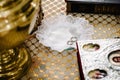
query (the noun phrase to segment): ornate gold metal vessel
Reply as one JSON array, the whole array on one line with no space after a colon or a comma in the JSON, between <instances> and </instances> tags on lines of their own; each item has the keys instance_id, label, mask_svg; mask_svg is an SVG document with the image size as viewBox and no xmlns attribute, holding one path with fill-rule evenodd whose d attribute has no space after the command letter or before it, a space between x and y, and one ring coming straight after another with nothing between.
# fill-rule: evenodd
<instances>
[{"instance_id":1,"label":"ornate gold metal vessel","mask_svg":"<svg viewBox=\"0 0 120 80\"><path fill-rule=\"evenodd\" d=\"M24 47L25 46L20 46L23 42L28 36L28 31L31 21L32 20L34 16L37 11L40 0L0 0L0 80L16 80L20 78L26 73L29 68L31 63L31 59L30 55Z\"/></svg>"}]
</instances>

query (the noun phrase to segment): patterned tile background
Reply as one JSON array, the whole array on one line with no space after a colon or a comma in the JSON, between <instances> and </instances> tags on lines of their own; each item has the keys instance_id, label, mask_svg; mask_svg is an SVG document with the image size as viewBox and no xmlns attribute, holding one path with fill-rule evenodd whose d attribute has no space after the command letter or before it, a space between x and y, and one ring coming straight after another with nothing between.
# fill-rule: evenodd
<instances>
[{"instance_id":1,"label":"patterned tile background","mask_svg":"<svg viewBox=\"0 0 120 80\"><path fill-rule=\"evenodd\" d=\"M59 14L66 14L66 5L65 0L42 0L42 6L44 15L44 19L45 18L53 17Z\"/></svg>"}]
</instances>

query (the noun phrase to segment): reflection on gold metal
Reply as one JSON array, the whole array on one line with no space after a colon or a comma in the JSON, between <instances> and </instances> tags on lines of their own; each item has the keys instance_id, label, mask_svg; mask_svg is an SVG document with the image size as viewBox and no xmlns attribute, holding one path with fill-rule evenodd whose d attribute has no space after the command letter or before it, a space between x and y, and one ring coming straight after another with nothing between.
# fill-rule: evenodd
<instances>
[{"instance_id":1,"label":"reflection on gold metal","mask_svg":"<svg viewBox=\"0 0 120 80\"><path fill-rule=\"evenodd\" d=\"M28 35L28 30L32 19L37 11L40 0L0 0L0 80L16 80L22 77L28 70L30 66L31 62L31 58L29 54L26 49L22 46L23 47L18 47L18 45L22 44L25 39L26 39L29 34Z\"/></svg>"},{"instance_id":2,"label":"reflection on gold metal","mask_svg":"<svg viewBox=\"0 0 120 80\"><path fill-rule=\"evenodd\" d=\"M14 79L12 80L17 79L23 76L30 66L28 65L31 63L31 59L29 54L27 53L26 49L21 47L22 48L18 48L6 50L2 50L0 53L0 60L1 58L0 64L0 68L1 66L0 71L0 79L7 80L12 79Z\"/></svg>"}]
</instances>

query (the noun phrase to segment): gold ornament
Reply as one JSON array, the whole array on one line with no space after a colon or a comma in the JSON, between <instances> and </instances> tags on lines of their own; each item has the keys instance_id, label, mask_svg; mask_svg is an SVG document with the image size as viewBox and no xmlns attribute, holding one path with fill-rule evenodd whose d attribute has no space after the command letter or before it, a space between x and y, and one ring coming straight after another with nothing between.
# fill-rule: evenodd
<instances>
[{"instance_id":1,"label":"gold ornament","mask_svg":"<svg viewBox=\"0 0 120 80\"><path fill-rule=\"evenodd\" d=\"M24 47L24 46L21 45L29 35L28 32L30 29L30 24L39 7L40 0L0 0L0 80L17 80L23 76L29 69L31 63L31 59L30 55Z\"/></svg>"}]
</instances>

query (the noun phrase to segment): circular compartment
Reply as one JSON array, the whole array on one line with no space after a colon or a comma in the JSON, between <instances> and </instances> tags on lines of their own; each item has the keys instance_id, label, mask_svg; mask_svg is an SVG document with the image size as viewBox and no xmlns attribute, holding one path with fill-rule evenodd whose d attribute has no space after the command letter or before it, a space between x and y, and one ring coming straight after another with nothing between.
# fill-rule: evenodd
<instances>
[{"instance_id":1,"label":"circular compartment","mask_svg":"<svg viewBox=\"0 0 120 80\"><path fill-rule=\"evenodd\" d=\"M88 74L88 76L92 79L96 79L94 80L98 79L101 79L107 76L107 72L105 70L95 69L93 70L91 70Z\"/></svg>"},{"instance_id":2,"label":"circular compartment","mask_svg":"<svg viewBox=\"0 0 120 80\"><path fill-rule=\"evenodd\" d=\"M101 47L97 44L89 43L84 45L83 44L83 49L86 51L93 52L91 51L96 51Z\"/></svg>"},{"instance_id":3,"label":"circular compartment","mask_svg":"<svg viewBox=\"0 0 120 80\"><path fill-rule=\"evenodd\" d=\"M116 50L111 52L110 53L108 56L108 60L109 60L111 64L118 66L120 66L120 50Z\"/></svg>"}]
</instances>

